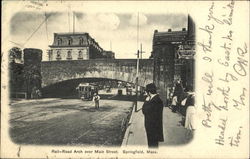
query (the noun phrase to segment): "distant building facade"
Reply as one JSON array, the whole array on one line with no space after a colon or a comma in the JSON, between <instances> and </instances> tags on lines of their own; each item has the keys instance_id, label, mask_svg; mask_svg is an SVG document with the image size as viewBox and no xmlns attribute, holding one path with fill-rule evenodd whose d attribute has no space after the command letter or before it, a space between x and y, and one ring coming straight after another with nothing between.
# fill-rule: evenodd
<instances>
[{"instance_id":1,"label":"distant building facade","mask_svg":"<svg viewBox=\"0 0 250 159\"><path fill-rule=\"evenodd\" d=\"M49 46L51 50L48 50L48 57L49 61L72 60L85 60L101 58L106 58L103 53L104 51L94 39L87 33L54 33L54 39L53 44Z\"/></svg>"},{"instance_id":2,"label":"distant building facade","mask_svg":"<svg viewBox=\"0 0 250 159\"><path fill-rule=\"evenodd\" d=\"M166 102L169 94L169 90L173 85L174 80L181 79L185 88L190 87L188 88L193 89L194 81L194 65L195 43L195 25L190 16L188 16L188 30L184 28L180 31L173 31L169 28L168 31L162 32L155 30L153 40L153 50L150 58L154 58L154 81L158 87L160 92L164 97L163 97Z\"/></svg>"}]
</instances>

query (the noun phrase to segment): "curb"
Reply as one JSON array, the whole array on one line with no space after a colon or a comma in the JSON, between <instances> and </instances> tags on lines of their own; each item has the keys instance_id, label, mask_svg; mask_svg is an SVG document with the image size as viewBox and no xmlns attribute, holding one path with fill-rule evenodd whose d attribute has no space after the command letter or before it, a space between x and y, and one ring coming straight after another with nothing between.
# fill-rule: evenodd
<instances>
[{"instance_id":1,"label":"curb","mask_svg":"<svg viewBox=\"0 0 250 159\"><path fill-rule=\"evenodd\" d=\"M133 118L135 112L136 114L135 109L135 105L133 104L134 105L132 111L132 113L129 120L127 129L126 129L123 139L121 146L122 147L127 146L128 141L130 133L130 127L131 129Z\"/></svg>"}]
</instances>

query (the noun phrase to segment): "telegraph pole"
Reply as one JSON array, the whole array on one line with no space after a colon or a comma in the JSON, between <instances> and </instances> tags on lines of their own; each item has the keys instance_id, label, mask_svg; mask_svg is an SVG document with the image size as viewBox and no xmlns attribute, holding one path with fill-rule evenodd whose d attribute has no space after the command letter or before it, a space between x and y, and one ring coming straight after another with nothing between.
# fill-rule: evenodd
<instances>
[{"instance_id":1,"label":"telegraph pole","mask_svg":"<svg viewBox=\"0 0 250 159\"><path fill-rule=\"evenodd\" d=\"M138 97L138 85L139 71L139 56L140 52L138 49L137 54L137 62L136 77L136 85L135 83L136 90L136 95L135 108L135 112L137 112Z\"/></svg>"},{"instance_id":2,"label":"telegraph pole","mask_svg":"<svg viewBox=\"0 0 250 159\"><path fill-rule=\"evenodd\" d=\"M137 112L138 98L138 93L139 89L138 91L139 81L139 61L140 57L142 60L142 53L146 53L143 51L142 50L142 43L140 49L141 50L137 50L137 61L136 76L136 85L135 83L136 91L136 95L135 108L135 112ZM141 57L140 56L141 54Z\"/></svg>"},{"instance_id":3,"label":"telegraph pole","mask_svg":"<svg viewBox=\"0 0 250 159\"><path fill-rule=\"evenodd\" d=\"M110 41L110 51L112 51L112 41Z\"/></svg>"},{"instance_id":4,"label":"telegraph pole","mask_svg":"<svg viewBox=\"0 0 250 159\"><path fill-rule=\"evenodd\" d=\"M140 59L142 59L142 54L146 52L142 51L142 42L140 45L140 55L141 55Z\"/></svg>"},{"instance_id":5,"label":"telegraph pole","mask_svg":"<svg viewBox=\"0 0 250 159\"><path fill-rule=\"evenodd\" d=\"M75 32L75 15L73 10L73 35Z\"/></svg>"},{"instance_id":6,"label":"telegraph pole","mask_svg":"<svg viewBox=\"0 0 250 159\"><path fill-rule=\"evenodd\" d=\"M136 93L136 97L135 101L136 99L135 104L135 112L137 112L138 97L138 83L139 69L139 56L140 52L138 48L139 40L139 13L138 11L137 18L137 60L136 75L135 87L136 87L135 89Z\"/></svg>"},{"instance_id":7,"label":"telegraph pole","mask_svg":"<svg viewBox=\"0 0 250 159\"><path fill-rule=\"evenodd\" d=\"M70 21L70 6L68 6L68 20L69 30L69 34L70 32L70 24L71 26Z\"/></svg>"}]
</instances>

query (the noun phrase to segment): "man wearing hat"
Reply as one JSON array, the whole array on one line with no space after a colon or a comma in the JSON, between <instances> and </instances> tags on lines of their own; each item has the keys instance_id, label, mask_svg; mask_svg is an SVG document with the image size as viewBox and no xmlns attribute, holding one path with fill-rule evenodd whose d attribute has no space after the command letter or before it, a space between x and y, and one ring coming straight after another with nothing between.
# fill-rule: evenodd
<instances>
[{"instance_id":1,"label":"man wearing hat","mask_svg":"<svg viewBox=\"0 0 250 159\"><path fill-rule=\"evenodd\" d=\"M162 118L163 107L163 103L158 94L157 95L156 87L154 83L153 83L146 85L146 92L148 97L146 99L143 105L142 110L143 114L144 114L146 134L147 134L148 146L148 147L152 147L157 148L158 146L158 142L164 141L163 133Z\"/></svg>"}]
</instances>

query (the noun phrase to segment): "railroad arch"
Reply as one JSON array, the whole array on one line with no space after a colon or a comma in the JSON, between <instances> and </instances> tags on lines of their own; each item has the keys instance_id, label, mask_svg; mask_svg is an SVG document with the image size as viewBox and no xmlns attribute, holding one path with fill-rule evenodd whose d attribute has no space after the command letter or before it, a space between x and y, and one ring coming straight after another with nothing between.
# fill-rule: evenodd
<instances>
[{"instance_id":1,"label":"railroad arch","mask_svg":"<svg viewBox=\"0 0 250 159\"><path fill-rule=\"evenodd\" d=\"M42 88L52 85L56 83L74 79L93 78L103 78L107 79L123 81L133 83L135 83L136 79L136 59L99 59L97 60L85 60L63 61L43 61L41 64ZM144 86L149 83L153 82L153 60L149 59L140 60L139 71L139 78L138 82L140 86Z\"/></svg>"}]
</instances>

